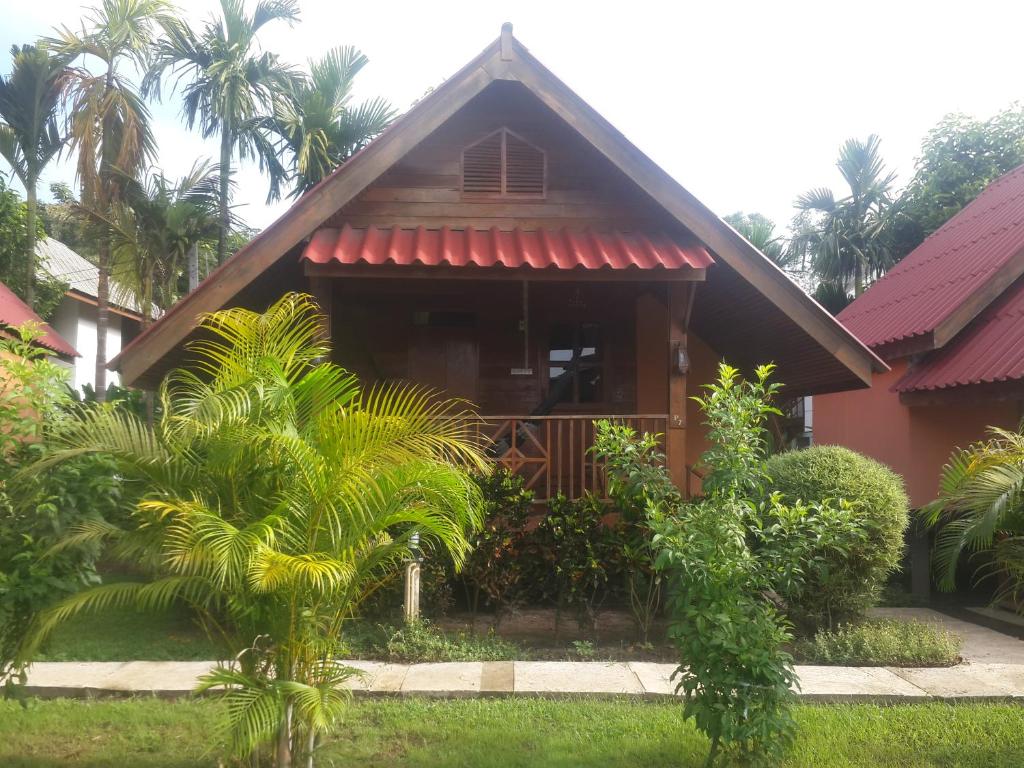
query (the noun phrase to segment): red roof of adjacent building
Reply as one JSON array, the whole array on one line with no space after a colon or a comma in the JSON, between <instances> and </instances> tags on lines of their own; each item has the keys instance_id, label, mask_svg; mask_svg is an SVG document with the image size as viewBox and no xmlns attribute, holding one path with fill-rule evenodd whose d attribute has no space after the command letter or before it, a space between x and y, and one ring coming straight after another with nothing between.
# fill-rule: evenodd
<instances>
[{"instance_id":1,"label":"red roof of adjacent building","mask_svg":"<svg viewBox=\"0 0 1024 768\"><path fill-rule=\"evenodd\" d=\"M28 322L34 322L40 325L43 335L35 342L59 354L75 358L78 354L75 348L46 323L4 284L0 282L0 324L9 327L18 327Z\"/></svg>"},{"instance_id":2,"label":"red roof of adjacent building","mask_svg":"<svg viewBox=\"0 0 1024 768\"><path fill-rule=\"evenodd\" d=\"M341 229L331 228L316 230L303 254L304 259L317 264L336 262L343 264L447 266L460 267L492 267L549 269L637 269L646 270L708 267L714 262L706 249L697 242L681 243L665 235L635 233L556 230L543 229L527 231L516 229L510 231L464 229L353 228L347 224Z\"/></svg>"},{"instance_id":3,"label":"red roof of adjacent building","mask_svg":"<svg viewBox=\"0 0 1024 768\"><path fill-rule=\"evenodd\" d=\"M946 223L838 315L838 319L867 346L875 347L929 333L950 316L970 297L989 283L999 270L1024 256L1024 165L993 182L972 202Z\"/></svg>"},{"instance_id":4,"label":"red roof of adjacent building","mask_svg":"<svg viewBox=\"0 0 1024 768\"><path fill-rule=\"evenodd\" d=\"M930 354L907 372L893 388L899 392L945 389L965 385L1002 382L1024 378L1024 281L1019 281L986 308L973 322L951 342L941 349Z\"/></svg>"}]
</instances>

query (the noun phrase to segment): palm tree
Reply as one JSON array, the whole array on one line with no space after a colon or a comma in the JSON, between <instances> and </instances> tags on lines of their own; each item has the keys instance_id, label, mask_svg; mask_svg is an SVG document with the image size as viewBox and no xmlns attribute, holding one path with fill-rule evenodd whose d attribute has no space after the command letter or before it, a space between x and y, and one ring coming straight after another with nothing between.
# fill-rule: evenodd
<instances>
[{"instance_id":1,"label":"palm tree","mask_svg":"<svg viewBox=\"0 0 1024 768\"><path fill-rule=\"evenodd\" d=\"M209 20L198 35L183 21L165 18L163 25L166 36L158 45L153 63L143 82L143 92L160 97L160 83L166 74L176 74L175 84L184 80L184 115L190 129L198 124L203 137L220 136L220 230L217 248L218 264L226 258L230 227L229 190L233 156L256 158L271 180L268 201L280 197L280 186L287 174L265 129L264 120L273 115L298 87L301 77L292 67L281 62L275 54L258 50L257 34L264 25L275 20L293 22L299 15L297 0L259 0L251 16L246 14L244 0L221 0L221 18Z\"/></svg>"},{"instance_id":2,"label":"palm tree","mask_svg":"<svg viewBox=\"0 0 1024 768\"><path fill-rule=\"evenodd\" d=\"M166 0L103 0L103 4L89 12L90 27L75 32L66 27L58 28L55 37L44 41L45 45L70 60L78 56L99 61L101 69L96 75L85 65L69 69L65 91L69 104L71 145L77 152L77 175L82 187L82 204L87 210L101 212L108 217L121 198L124 177L137 174L155 154L155 146L148 122L149 114L131 82L119 69L125 63L143 69L146 65L155 27L171 10ZM105 398L106 380L109 280L112 254L111 235L100 222L98 228L97 266L98 270L95 391L98 401Z\"/></svg>"},{"instance_id":3,"label":"palm tree","mask_svg":"<svg viewBox=\"0 0 1024 768\"><path fill-rule=\"evenodd\" d=\"M188 174L176 181L169 180L162 172L152 172L146 181L125 178L122 199L107 222L113 234L113 260L118 282L133 293L142 309L143 327L149 326L154 306L165 312L179 298L181 279L194 248L214 245L219 231L218 210L219 178L215 168L207 162L197 162Z\"/></svg>"},{"instance_id":4,"label":"palm tree","mask_svg":"<svg viewBox=\"0 0 1024 768\"><path fill-rule=\"evenodd\" d=\"M57 435L58 452L35 471L84 452L111 456L120 475L143 491L126 528L103 522L83 523L66 538L66 547L108 541L111 556L151 569L153 582L104 584L66 599L39 618L21 652L27 659L53 626L77 613L120 605L152 610L178 599L194 607L210 634L225 640L225 658L238 658L239 665L216 669L200 687L226 686L233 748L242 757L274 742L278 768L289 766L301 754L311 766L318 739L336 721L346 697L341 685L352 672L337 663L342 630L362 599L412 555L414 546L441 548L461 564L469 548L469 535L481 525L481 499L467 469L481 469L485 460L473 439L475 419L459 401L441 401L430 391L392 386L363 390L355 378L331 362L320 332L322 320L309 297L289 293L263 314L236 308L213 313L202 322L203 341L194 342L195 369L174 371L159 389L164 411L151 432L134 414L102 408L86 408Z\"/></svg>"},{"instance_id":5,"label":"palm tree","mask_svg":"<svg viewBox=\"0 0 1024 768\"><path fill-rule=\"evenodd\" d=\"M35 268L37 185L42 172L63 147L64 139L58 125L58 113L67 70L64 62L40 47L25 45L12 47L13 68L8 78L0 77L0 153L13 169L26 191L27 212L26 223L27 230L25 300L31 308L35 302Z\"/></svg>"},{"instance_id":6,"label":"palm tree","mask_svg":"<svg viewBox=\"0 0 1024 768\"><path fill-rule=\"evenodd\" d=\"M297 197L310 189L385 129L394 118L396 111L386 100L379 98L366 101L357 106L351 104L351 93L355 77L369 61L355 46L336 47L320 60L310 62L310 79L298 82L292 99L282 102L272 122L272 128L282 139L292 158L291 174L294 181L293 196Z\"/></svg>"},{"instance_id":7,"label":"palm tree","mask_svg":"<svg viewBox=\"0 0 1024 768\"><path fill-rule=\"evenodd\" d=\"M940 588L954 589L957 566L964 552L991 555L991 564L980 572L1004 579L996 598L1010 598L1018 603L1024 589L1024 433L990 427L991 437L954 453L943 471L938 498L922 511L926 524L937 529L933 556Z\"/></svg>"},{"instance_id":8,"label":"palm tree","mask_svg":"<svg viewBox=\"0 0 1024 768\"><path fill-rule=\"evenodd\" d=\"M729 224L765 256L783 270L791 269L797 260L797 255L790 250L783 235L776 232L774 222L762 214L756 213L747 214L738 212L724 217L724 221Z\"/></svg>"},{"instance_id":9,"label":"palm tree","mask_svg":"<svg viewBox=\"0 0 1024 768\"><path fill-rule=\"evenodd\" d=\"M838 200L830 189L822 188L811 190L797 199L796 205L801 211L814 215L808 226L800 228L793 240L794 252L801 256L810 256L811 268L820 279L852 287L855 296L859 296L870 281L879 277L895 263L891 242L896 210L890 193L896 174L886 172L880 153L880 139L872 134L865 142L849 138L841 149L837 167L849 187L850 195Z\"/></svg>"}]
</instances>

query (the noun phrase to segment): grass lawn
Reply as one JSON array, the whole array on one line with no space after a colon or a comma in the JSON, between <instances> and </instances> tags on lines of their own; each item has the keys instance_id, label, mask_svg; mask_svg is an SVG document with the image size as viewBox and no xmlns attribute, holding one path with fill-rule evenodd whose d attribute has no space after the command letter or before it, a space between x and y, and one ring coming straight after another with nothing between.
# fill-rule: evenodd
<instances>
[{"instance_id":1,"label":"grass lawn","mask_svg":"<svg viewBox=\"0 0 1024 768\"><path fill-rule=\"evenodd\" d=\"M61 661L179 660L185 661L217 659L221 655L184 610L171 610L162 613L140 612L125 609L105 611L101 614L82 614L59 626L45 645L38 660Z\"/></svg>"},{"instance_id":2,"label":"grass lawn","mask_svg":"<svg viewBox=\"0 0 1024 768\"><path fill-rule=\"evenodd\" d=\"M679 705L628 700L588 701L525 699L426 700L366 699L354 702L349 719L321 753L319 766L474 766L602 766L700 766L706 744L690 725L682 724ZM11 768L130 766L180 768L217 765L220 704L214 700L167 702L154 699L32 702L26 710L11 702L0 702L0 765ZM785 766L828 768L833 766L918 768L936 766L999 768L1020 765L1024 747L1024 707L1009 704L921 705L885 707L871 705L803 706L797 709L800 740Z\"/></svg>"}]
</instances>

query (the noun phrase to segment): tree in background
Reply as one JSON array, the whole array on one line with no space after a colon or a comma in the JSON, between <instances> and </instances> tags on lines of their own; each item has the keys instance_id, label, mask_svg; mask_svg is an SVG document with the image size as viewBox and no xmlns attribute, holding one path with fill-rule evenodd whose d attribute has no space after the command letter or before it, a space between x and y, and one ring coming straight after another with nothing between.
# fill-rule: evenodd
<instances>
[{"instance_id":1,"label":"tree in background","mask_svg":"<svg viewBox=\"0 0 1024 768\"><path fill-rule=\"evenodd\" d=\"M170 12L170 6L162 0L104 0L103 4L88 13L89 26L76 33L64 26L45 44L70 60L81 55L86 60L83 66L70 68L66 84L69 112L71 145L77 150L77 176L81 184L82 205L89 211L102 212L107 219L121 199L124 178L133 176L151 160L156 150L148 121L149 115L133 84L119 69L124 64L145 68L157 23ZM96 264L98 269L95 391L100 402L104 399L106 387L107 340L109 288L112 253L111 233L103 231L101 218ZM86 67L90 59L98 60L102 66L96 75Z\"/></svg>"},{"instance_id":2,"label":"tree in background","mask_svg":"<svg viewBox=\"0 0 1024 768\"><path fill-rule=\"evenodd\" d=\"M26 291L23 263L28 235L28 214L27 207L15 190L9 188L0 175L0 280L19 296L24 299ZM35 278L36 312L44 320L49 319L63 297L68 285L44 274ZM38 238L44 235L42 221L36 220L33 234Z\"/></svg>"},{"instance_id":3,"label":"tree in background","mask_svg":"<svg viewBox=\"0 0 1024 768\"><path fill-rule=\"evenodd\" d=\"M64 61L51 55L43 48L31 45L12 46L12 72L7 78L0 76L0 154L12 168L25 189L27 201L26 236L24 247L24 299L31 308L35 308L37 185L43 170L60 151L65 141L58 124L58 114L67 71Z\"/></svg>"},{"instance_id":4,"label":"tree in background","mask_svg":"<svg viewBox=\"0 0 1024 768\"><path fill-rule=\"evenodd\" d=\"M141 307L143 328L151 323L154 307L166 312L177 299L189 256L195 247L210 247L216 242L219 226L217 209L219 180L216 170L207 161L195 164L188 174L176 181L169 180L162 172L152 172L146 180L125 179L121 203L113 209L108 225L112 233L114 267L120 283L133 294Z\"/></svg>"},{"instance_id":5,"label":"tree in background","mask_svg":"<svg viewBox=\"0 0 1024 768\"><path fill-rule=\"evenodd\" d=\"M756 248L770 260L782 269L787 270L791 269L798 261L797 255L789 249L784 235L776 231L774 222L762 214L737 212L724 217L724 221L729 224Z\"/></svg>"},{"instance_id":6,"label":"tree in background","mask_svg":"<svg viewBox=\"0 0 1024 768\"><path fill-rule=\"evenodd\" d=\"M257 35L265 24L278 20L293 23L299 16L297 0L260 0L251 16L247 14L243 0L221 0L221 17L209 20L198 35L181 19L164 17L162 24L166 36L157 43L153 63L143 82L143 92L160 97L161 80L167 75L176 75L175 85L184 80L184 116L190 129L198 124L204 138L220 134L219 233L217 251L218 264L225 261L231 224L229 197L233 156L257 159L262 170L268 173L270 182L269 200L278 198L287 174L265 125L266 119L272 117L299 87L302 77L294 68L280 61L277 55L259 50Z\"/></svg>"},{"instance_id":7,"label":"tree in background","mask_svg":"<svg viewBox=\"0 0 1024 768\"><path fill-rule=\"evenodd\" d=\"M801 258L808 258L813 273L821 280L852 290L855 297L860 295L871 281L881 276L898 258L893 249L893 234L897 213L892 194L895 174L887 172L880 154L880 139L872 134L864 141L848 139L841 148L837 166L849 188L849 195L839 199L827 188L813 189L798 198L795 205L807 216L798 217L792 242L793 250Z\"/></svg>"},{"instance_id":8,"label":"tree in background","mask_svg":"<svg viewBox=\"0 0 1024 768\"><path fill-rule=\"evenodd\" d=\"M292 99L281 101L272 122L272 128L282 139L292 158L291 174L294 182L293 196L297 197L310 189L385 129L395 117L396 110L383 98L372 99L355 106L351 104L353 80L368 62L367 57L354 46L336 47L320 60L310 62L310 78L297 83Z\"/></svg>"},{"instance_id":9,"label":"tree in background","mask_svg":"<svg viewBox=\"0 0 1024 768\"><path fill-rule=\"evenodd\" d=\"M897 256L905 256L923 240L969 203L988 185L997 178L1024 163L1024 108L1016 105L987 119L976 120L962 114L946 115L922 142L921 156L917 159L915 174L902 196L900 204L903 214L899 226Z\"/></svg>"}]
</instances>

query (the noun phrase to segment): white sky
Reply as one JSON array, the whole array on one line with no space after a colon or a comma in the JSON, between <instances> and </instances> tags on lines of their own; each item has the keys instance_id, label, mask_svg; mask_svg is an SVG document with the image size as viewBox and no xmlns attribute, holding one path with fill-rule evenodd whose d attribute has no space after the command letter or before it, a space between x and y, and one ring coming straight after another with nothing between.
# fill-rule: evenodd
<instances>
[{"instance_id":1,"label":"white sky","mask_svg":"<svg viewBox=\"0 0 1024 768\"><path fill-rule=\"evenodd\" d=\"M884 156L903 184L910 177L923 135L947 112L962 111L983 118L1024 97L1024 75L1019 42L1024 3L975 0L971 3L861 0L854 2L690 2L523 0L503 4L461 0L362 2L302 0L302 22L290 29L282 23L263 28L263 46L298 64L336 45L357 44L371 59L358 81L357 98L382 94L402 109L444 80L497 37L502 21L512 21L516 35L542 62L715 212L760 211L784 225L791 218L794 197L811 187L841 185L833 163L842 140L879 133ZM30 42L59 23L78 26L81 0L0 0L0 71L10 69L6 52L13 43ZM218 146L183 127L176 98L165 96L165 104L153 106L160 153L158 165L171 176L181 175L199 157L216 157ZM238 175L237 210L251 226L266 227L289 203L265 206L266 185L253 166ZM179 4L197 23L215 10L216 0L180 0ZM40 192L52 181L73 182L73 171L66 161L47 172Z\"/></svg>"}]
</instances>

